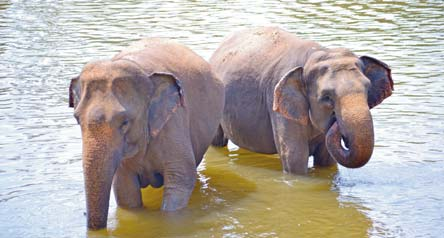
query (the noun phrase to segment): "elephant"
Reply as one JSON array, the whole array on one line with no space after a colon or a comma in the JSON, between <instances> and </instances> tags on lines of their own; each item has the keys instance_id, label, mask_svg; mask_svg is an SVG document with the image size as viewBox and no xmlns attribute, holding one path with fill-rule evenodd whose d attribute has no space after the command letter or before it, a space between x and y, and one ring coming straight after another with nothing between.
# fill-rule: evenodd
<instances>
[{"instance_id":1,"label":"elephant","mask_svg":"<svg viewBox=\"0 0 444 238\"><path fill-rule=\"evenodd\" d=\"M145 38L131 45L110 59L95 61L86 64L78 77L72 78L69 89L69 106L74 108L74 116L81 128L82 140L82 159L86 197L87 219L87 226L89 230L106 229L111 186L113 189L117 205L124 208L137 208L143 206L140 189L149 186L157 188L164 186L161 210L166 212L179 210L186 207L196 181L196 169L215 135L223 113L224 95L223 84L211 70L209 63L185 46L168 39L158 38Z\"/></svg>"},{"instance_id":2,"label":"elephant","mask_svg":"<svg viewBox=\"0 0 444 238\"><path fill-rule=\"evenodd\" d=\"M377 59L367 56L357 56L346 48L326 48L313 41L303 39L278 27L257 27L236 32L224 40L211 57L210 64L217 76L222 79L225 87L225 106L222 120L212 144L216 146L225 146L229 138L234 144L254 152L279 155L284 172L292 174L307 174L309 156L313 156L314 166L332 166L338 164L350 168L357 168L366 164L372 155L374 144L374 130L370 109L392 94L393 82L389 66Z\"/></svg>"}]
</instances>

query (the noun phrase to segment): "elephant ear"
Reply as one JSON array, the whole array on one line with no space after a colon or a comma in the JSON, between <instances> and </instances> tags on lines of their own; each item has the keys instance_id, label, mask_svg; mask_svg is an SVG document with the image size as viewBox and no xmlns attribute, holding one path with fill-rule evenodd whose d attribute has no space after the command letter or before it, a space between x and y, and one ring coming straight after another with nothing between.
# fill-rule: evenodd
<instances>
[{"instance_id":1,"label":"elephant ear","mask_svg":"<svg viewBox=\"0 0 444 238\"><path fill-rule=\"evenodd\" d=\"M152 138L156 137L160 131L170 118L176 111L180 106L184 107L185 106L183 89L180 80L173 75L168 73L153 73L150 77L153 87L150 103L148 109L148 135Z\"/></svg>"},{"instance_id":2,"label":"elephant ear","mask_svg":"<svg viewBox=\"0 0 444 238\"><path fill-rule=\"evenodd\" d=\"M309 108L305 95L304 97L305 88L304 83L302 78L303 72L303 67L297 67L292 69L282 77L278 83L275 87L274 91L273 106L273 110L279 113L283 116L288 119L293 120L303 125L308 125L308 112Z\"/></svg>"},{"instance_id":3,"label":"elephant ear","mask_svg":"<svg viewBox=\"0 0 444 238\"><path fill-rule=\"evenodd\" d=\"M69 107L74 108L76 108L79 102L80 98L80 90L79 77L74 77L76 78L72 78L70 83L69 90Z\"/></svg>"},{"instance_id":4,"label":"elephant ear","mask_svg":"<svg viewBox=\"0 0 444 238\"><path fill-rule=\"evenodd\" d=\"M372 108L381 103L385 98L389 97L394 89L393 82L391 75L391 71L388 65L383 62L371 57L367 56L361 56L360 59L364 65L363 72L366 77L371 80L371 87L368 93L368 104L370 108Z\"/></svg>"}]
</instances>

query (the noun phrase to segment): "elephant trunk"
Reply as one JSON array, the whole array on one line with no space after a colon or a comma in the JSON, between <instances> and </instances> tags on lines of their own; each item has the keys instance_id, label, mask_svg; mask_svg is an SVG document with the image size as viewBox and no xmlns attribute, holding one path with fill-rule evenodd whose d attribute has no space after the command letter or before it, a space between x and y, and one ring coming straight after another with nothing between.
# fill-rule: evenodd
<instances>
[{"instance_id":1,"label":"elephant trunk","mask_svg":"<svg viewBox=\"0 0 444 238\"><path fill-rule=\"evenodd\" d=\"M120 152L113 149L114 146L110 139L112 135L110 128L101 128L97 127L87 129L85 133L83 133L83 168L85 185L87 216L87 223L88 229L96 230L98 229L105 228L107 224L107 220L111 187L114 174L117 168Z\"/></svg>"},{"instance_id":2,"label":"elephant trunk","mask_svg":"<svg viewBox=\"0 0 444 238\"><path fill-rule=\"evenodd\" d=\"M326 146L331 156L340 164L349 168L358 168L364 166L369 160L372 154L374 146L374 137L373 124L366 97L356 94L351 94L340 99L335 107L336 117L337 121L331 126L326 136ZM341 140L342 138L348 148L344 148L341 144Z\"/></svg>"}]
</instances>

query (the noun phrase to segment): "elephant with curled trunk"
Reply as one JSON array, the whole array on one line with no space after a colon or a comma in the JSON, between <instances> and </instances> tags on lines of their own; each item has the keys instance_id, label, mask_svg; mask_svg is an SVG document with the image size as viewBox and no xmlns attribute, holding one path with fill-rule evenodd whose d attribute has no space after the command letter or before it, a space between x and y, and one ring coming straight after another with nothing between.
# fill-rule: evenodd
<instances>
[{"instance_id":1,"label":"elephant with curled trunk","mask_svg":"<svg viewBox=\"0 0 444 238\"><path fill-rule=\"evenodd\" d=\"M325 166L337 163L349 168L356 168L365 165L371 157L374 145L374 135L372 119L369 109L375 106L391 95L393 84L389 67L379 60L366 56L358 57L349 50L342 48L328 49L312 41L301 39L290 33L275 27L263 27L238 32L224 41L209 60L213 70L222 80L225 86L225 106L223 118L217 134L212 144L218 146L225 146L228 138L239 146L255 152L271 154L279 153L285 173L306 174L309 156L313 155L315 165Z\"/></svg>"},{"instance_id":2,"label":"elephant with curled trunk","mask_svg":"<svg viewBox=\"0 0 444 238\"><path fill-rule=\"evenodd\" d=\"M140 189L149 185L156 187L164 186L163 200L161 210L172 211L183 208L187 205L196 180L196 167L201 161L216 132L222 116L224 97L223 84L211 72L209 64L186 47L165 39L148 38L138 42L123 51L111 59L89 63L84 67L80 75L72 80L69 92L70 104L75 110L74 115L80 125L82 133L83 151L82 155L85 184L87 212L87 224L89 229L98 229L106 227L110 193L112 184L118 206L126 208L142 207L142 202Z\"/></svg>"}]
</instances>

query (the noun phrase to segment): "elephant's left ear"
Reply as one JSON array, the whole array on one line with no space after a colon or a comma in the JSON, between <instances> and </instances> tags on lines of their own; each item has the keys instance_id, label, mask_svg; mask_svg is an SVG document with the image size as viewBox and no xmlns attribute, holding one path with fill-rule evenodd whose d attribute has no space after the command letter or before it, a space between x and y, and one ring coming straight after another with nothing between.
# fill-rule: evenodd
<instances>
[{"instance_id":1,"label":"elephant's left ear","mask_svg":"<svg viewBox=\"0 0 444 238\"><path fill-rule=\"evenodd\" d=\"M367 78L371 80L371 87L368 93L368 102L370 109L381 103L385 98L389 97L394 89L393 82L391 75L391 71L388 65L383 62L371 57L367 56L361 56L360 59L364 65L363 72Z\"/></svg>"},{"instance_id":2,"label":"elephant's left ear","mask_svg":"<svg viewBox=\"0 0 444 238\"><path fill-rule=\"evenodd\" d=\"M69 90L69 107L75 108L79 102L80 94L79 77L74 77L76 78L72 78L70 83Z\"/></svg>"},{"instance_id":3,"label":"elephant's left ear","mask_svg":"<svg viewBox=\"0 0 444 238\"><path fill-rule=\"evenodd\" d=\"M153 87L153 91L152 92L148 110L148 126L149 134L150 138L157 136L160 131L171 117L175 113L179 107L184 107L185 105L184 93L181 81L177 77L172 74L168 73L153 73L150 77Z\"/></svg>"}]
</instances>

